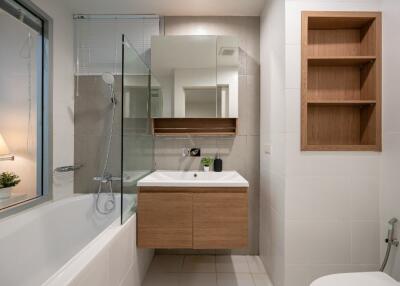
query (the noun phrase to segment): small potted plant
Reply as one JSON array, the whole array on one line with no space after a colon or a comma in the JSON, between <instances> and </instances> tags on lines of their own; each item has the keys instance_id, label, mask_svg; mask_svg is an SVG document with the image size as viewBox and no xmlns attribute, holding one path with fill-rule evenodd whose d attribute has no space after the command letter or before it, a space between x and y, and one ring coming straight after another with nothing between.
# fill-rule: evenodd
<instances>
[{"instance_id":1,"label":"small potted plant","mask_svg":"<svg viewBox=\"0 0 400 286\"><path fill-rule=\"evenodd\" d=\"M210 170L210 166L212 165L213 161L213 159L209 157L203 157L201 160L201 165L202 163L205 172L211 171Z\"/></svg>"},{"instance_id":2,"label":"small potted plant","mask_svg":"<svg viewBox=\"0 0 400 286\"><path fill-rule=\"evenodd\" d=\"M0 174L0 199L5 199L10 198L12 189L21 182L20 178L16 174L9 172L4 172Z\"/></svg>"}]
</instances>

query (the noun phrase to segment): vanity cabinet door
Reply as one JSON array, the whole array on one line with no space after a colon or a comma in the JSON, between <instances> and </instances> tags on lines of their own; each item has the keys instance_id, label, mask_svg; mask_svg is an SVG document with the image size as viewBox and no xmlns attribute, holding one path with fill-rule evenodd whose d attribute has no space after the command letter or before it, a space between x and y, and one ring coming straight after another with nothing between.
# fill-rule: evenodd
<instances>
[{"instance_id":1,"label":"vanity cabinet door","mask_svg":"<svg viewBox=\"0 0 400 286\"><path fill-rule=\"evenodd\" d=\"M138 203L138 246L142 248L192 248L193 223L193 219L192 215L193 211L192 193L175 193L139 192Z\"/></svg>"},{"instance_id":2,"label":"vanity cabinet door","mask_svg":"<svg viewBox=\"0 0 400 286\"><path fill-rule=\"evenodd\" d=\"M247 192L242 193L199 193L193 195L193 249L224 249L243 248L247 247L248 239L248 211Z\"/></svg>"}]
</instances>

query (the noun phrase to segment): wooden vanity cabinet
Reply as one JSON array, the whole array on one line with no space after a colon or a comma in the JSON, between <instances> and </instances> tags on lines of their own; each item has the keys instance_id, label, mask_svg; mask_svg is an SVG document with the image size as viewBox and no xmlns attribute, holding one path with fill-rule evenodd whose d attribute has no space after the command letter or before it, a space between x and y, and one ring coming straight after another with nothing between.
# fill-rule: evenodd
<instances>
[{"instance_id":1,"label":"wooden vanity cabinet","mask_svg":"<svg viewBox=\"0 0 400 286\"><path fill-rule=\"evenodd\" d=\"M222 249L245 248L247 245L248 230L247 219L248 208L247 203L247 192L243 193L207 193L193 194L193 249Z\"/></svg>"},{"instance_id":2,"label":"wooden vanity cabinet","mask_svg":"<svg viewBox=\"0 0 400 286\"><path fill-rule=\"evenodd\" d=\"M148 248L192 248L193 222L192 194L188 193L173 193L151 192L140 192L139 196L137 213L138 217L138 243L139 247Z\"/></svg>"},{"instance_id":3,"label":"wooden vanity cabinet","mask_svg":"<svg viewBox=\"0 0 400 286\"><path fill-rule=\"evenodd\" d=\"M139 191L137 217L138 215L138 248L160 248L209 249L236 249L248 247L248 205L247 188L164 188L141 187Z\"/></svg>"}]
</instances>

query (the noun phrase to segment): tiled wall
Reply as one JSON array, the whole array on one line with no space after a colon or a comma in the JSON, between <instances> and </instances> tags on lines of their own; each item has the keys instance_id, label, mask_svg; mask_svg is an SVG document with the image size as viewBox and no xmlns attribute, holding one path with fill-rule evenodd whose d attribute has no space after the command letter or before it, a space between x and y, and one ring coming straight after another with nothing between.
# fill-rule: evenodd
<instances>
[{"instance_id":1,"label":"tiled wall","mask_svg":"<svg viewBox=\"0 0 400 286\"><path fill-rule=\"evenodd\" d=\"M313 279L326 274L340 272L371 270L377 270L380 262L379 255L379 197L380 153L368 152L300 152L300 98L301 10L322 10L377 11L381 10L381 1L352 1L334 0L328 1L310 0L304 1L286 0L286 73L285 83L286 113L286 128L285 209L285 286L307 286Z\"/></svg>"},{"instance_id":2,"label":"tiled wall","mask_svg":"<svg viewBox=\"0 0 400 286\"><path fill-rule=\"evenodd\" d=\"M208 35L230 35L237 36L240 41L240 65L239 88L239 135L234 138L157 138L155 144L155 161L157 169L182 170L197 170L201 169L200 159L182 157L182 147L201 147L203 155L213 156L219 151L223 160L224 170L236 170L240 173L250 182L249 203L250 214L249 225L249 232L250 242L249 249L244 253L258 254L259 205L259 94L259 17L165 17L165 35L191 35L195 34Z\"/></svg>"},{"instance_id":3,"label":"tiled wall","mask_svg":"<svg viewBox=\"0 0 400 286\"><path fill-rule=\"evenodd\" d=\"M81 169L75 172L74 185L74 193L94 193L100 183L93 181L93 177L101 176L104 167L107 150L107 143L109 139L112 119L112 105L108 95L109 91L101 76L84 76L75 77L76 87L80 95L75 97L75 113L74 117L75 121L75 163L83 166ZM108 171L115 176L120 176L121 172L121 105L117 105L115 114ZM116 77L115 86L115 93L119 103L121 96L121 77ZM114 186L117 193L120 184L116 183Z\"/></svg>"},{"instance_id":4,"label":"tiled wall","mask_svg":"<svg viewBox=\"0 0 400 286\"><path fill-rule=\"evenodd\" d=\"M399 76L398 69L400 65L400 56L398 50L400 39L398 35L398 28L400 24L399 18L400 12L400 2L393 0L385 0L383 3L383 37L384 41L383 50L383 141L383 151L381 163L381 178L380 182L381 194L381 229L380 233L381 249L381 259L383 259L386 249L386 244L383 242L387 232L387 221L393 217L400 219L400 143L400 115L398 111L400 104L400 99L398 89ZM400 253L398 248L393 248L391 256L386 271L397 280L400 280ZM400 232L400 222L397 225L396 237L399 238Z\"/></svg>"},{"instance_id":5,"label":"tiled wall","mask_svg":"<svg viewBox=\"0 0 400 286\"><path fill-rule=\"evenodd\" d=\"M285 137L286 119L284 90L285 66L284 32L285 18L285 2L280 0L268 0L261 17L261 114L260 131L261 135L260 164L260 256L275 286L283 286L285 243L284 220L285 216L284 209L285 181Z\"/></svg>"}]
</instances>

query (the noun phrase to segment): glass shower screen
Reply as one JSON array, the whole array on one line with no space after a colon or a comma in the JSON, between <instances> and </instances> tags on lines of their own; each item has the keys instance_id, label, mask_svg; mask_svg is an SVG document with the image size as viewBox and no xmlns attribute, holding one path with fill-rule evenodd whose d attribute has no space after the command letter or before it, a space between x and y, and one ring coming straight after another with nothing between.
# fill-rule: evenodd
<instances>
[{"instance_id":1,"label":"glass shower screen","mask_svg":"<svg viewBox=\"0 0 400 286\"><path fill-rule=\"evenodd\" d=\"M151 72L129 41L125 34L122 37L122 104L123 108L122 113L122 166L123 173L121 201L122 206L121 211L121 219L123 224L136 210L137 186L137 182L153 170L154 154L154 145L151 127Z\"/></svg>"}]
</instances>

